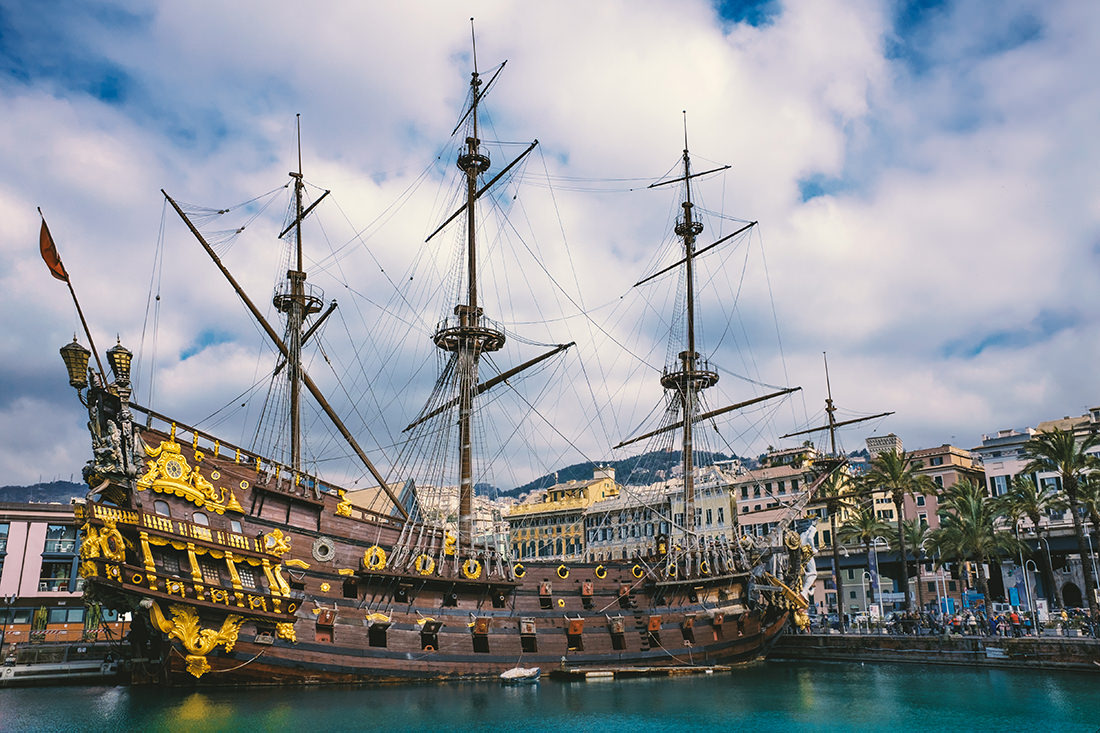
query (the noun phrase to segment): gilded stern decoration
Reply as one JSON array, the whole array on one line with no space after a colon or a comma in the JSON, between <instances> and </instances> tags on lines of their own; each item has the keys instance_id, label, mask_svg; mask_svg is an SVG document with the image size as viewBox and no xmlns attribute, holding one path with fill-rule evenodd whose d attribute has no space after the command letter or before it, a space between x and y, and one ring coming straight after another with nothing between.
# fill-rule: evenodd
<instances>
[{"instance_id":1,"label":"gilded stern decoration","mask_svg":"<svg viewBox=\"0 0 1100 733\"><path fill-rule=\"evenodd\" d=\"M206 655L218 646L224 644L226 652L233 651L243 619L240 615L231 614L226 617L219 630L205 629L200 626L197 614L193 609L179 605L173 605L168 607L173 619L166 619L156 602L152 602L150 609L150 618L154 626L170 637L180 641L188 653L186 659L188 672L196 678L202 677L210 668Z\"/></svg>"},{"instance_id":2,"label":"gilded stern decoration","mask_svg":"<svg viewBox=\"0 0 1100 733\"><path fill-rule=\"evenodd\" d=\"M151 489L156 492L173 494L220 514L227 510L243 514L243 509L229 488L218 489L198 472L197 468L192 468L182 453L180 444L171 437L155 448L144 447L151 460L147 462L148 470L136 483L139 490ZM202 453L196 450L195 457L197 462L203 459Z\"/></svg>"}]
</instances>

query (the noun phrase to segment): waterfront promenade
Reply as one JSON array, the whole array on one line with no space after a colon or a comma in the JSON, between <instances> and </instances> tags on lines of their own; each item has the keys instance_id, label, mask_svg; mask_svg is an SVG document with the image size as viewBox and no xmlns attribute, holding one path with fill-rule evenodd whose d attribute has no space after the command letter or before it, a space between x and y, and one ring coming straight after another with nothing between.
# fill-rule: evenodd
<instances>
[{"instance_id":1,"label":"waterfront promenade","mask_svg":"<svg viewBox=\"0 0 1100 733\"><path fill-rule=\"evenodd\" d=\"M768 659L775 661L821 661L909 663L1026 669L1055 669L1100 672L1100 640L1089 637L1048 634L1018 637L993 635L853 633L834 633L784 634L770 651Z\"/></svg>"}]
</instances>

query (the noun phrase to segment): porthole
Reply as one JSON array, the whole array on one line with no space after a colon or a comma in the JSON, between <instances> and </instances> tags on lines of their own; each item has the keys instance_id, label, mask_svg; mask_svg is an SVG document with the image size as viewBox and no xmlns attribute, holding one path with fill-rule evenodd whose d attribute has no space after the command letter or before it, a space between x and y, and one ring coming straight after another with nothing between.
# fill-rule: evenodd
<instances>
[{"instance_id":1,"label":"porthole","mask_svg":"<svg viewBox=\"0 0 1100 733\"><path fill-rule=\"evenodd\" d=\"M319 562L327 562L333 559L335 552L335 547L333 542L330 538L324 537L319 537L313 541L311 550L313 558Z\"/></svg>"}]
</instances>

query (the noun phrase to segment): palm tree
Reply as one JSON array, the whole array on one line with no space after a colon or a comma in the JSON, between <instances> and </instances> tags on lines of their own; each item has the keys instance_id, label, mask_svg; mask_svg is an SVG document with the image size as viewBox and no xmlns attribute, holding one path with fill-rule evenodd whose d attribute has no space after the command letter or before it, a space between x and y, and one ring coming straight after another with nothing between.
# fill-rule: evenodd
<instances>
[{"instance_id":1,"label":"palm tree","mask_svg":"<svg viewBox=\"0 0 1100 733\"><path fill-rule=\"evenodd\" d=\"M848 519L838 530L838 540L847 543L859 543L863 545L865 554L870 558L872 544L878 536L888 534L891 530L890 526L877 517L872 502L869 501L858 505L852 509ZM875 603L874 589L872 584L870 599L870 603Z\"/></svg>"},{"instance_id":2,"label":"palm tree","mask_svg":"<svg viewBox=\"0 0 1100 733\"><path fill-rule=\"evenodd\" d=\"M1028 473L1049 472L1057 473L1061 480L1061 489L1068 503L1082 563L1090 614L1094 618L1100 617L1100 607L1093 591L1096 581L1089 558L1081 516L1079 512L1080 502L1079 489L1082 478L1086 471L1100 468L1100 459L1086 452L1100 445L1100 435L1092 432L1079 441L1073 432L1056 428L1033 437L1024 445L1024 454L1031 460L1023 470Z\"/></svg>"},{"instance_id":3,"label":"palm tree","mask_svg":"<svg viewBox=\"0 0 1100 733\"><path fill-rule=\"evenodd\" d=\"M902 526L904 519L904 500L907 495L911 496L920 493L932 494L936 491L935 486L929 477L916 473L922 464L913 460L911 456L903 451L886 451L875 456L868 472L863 478L864 485L869 489L889 492L896 511L897 528L894 536L899 540L905 609L909 610L911 603L908 574L906 546Z\"/></svg>"},{"instance_id":4,"label":"palm tree","mask_svg":"<svg viewBox=\"0 0 1100 733\"><path fill-rule=\"evenodd\" d=\"M907 519L902 522L902 529L900 537L895 529L892 536L899 547L904 545L914 548L914 552L918 565L917 580L916 585L918 606L923 612L924 608L923 593L920 580L919 566L926 557L924 545L930 536L930 530L927 524L921 522L917 519Z\"/></svg>"},{"instance_id":5,"label":"palm tree","mask_svg":"<svg viewBox=\"0 0 1100 733\"><path fill-rule=\"evenodd\" d=\"M1018 474L1013 480L1009 491L1000 498L1004 511L1014 524L1021 518L1025 517L1030 521L1039 545L1036 552L1042 569L1044 585L1052 590L1054 599L1059 607L1063 606L1061 592L1054 579L1048 553L1043 552L1041 544L1044 540L1043 529L1040 522L1043 515L1050 511L1064 508L1064 504L1057 493L1038 488L1030 477Z\"/></svg>"},{"instance_id":6,"label":"palm tree","mask_svg":"<svg viewBox=\"0 0 1100 733\"><path fill-rule=\"evenodd\" d=\"M837 601L838 619L842 634L844 629L843 584L839 567L839 558L840 542L838 538L838 518L841 512L854 506L855 501L851 495L851 476L840 469L831 473L817 489L817 498L823 502L829 517L833 575Z\"/></svg>"},{"instance_id":7,"label":"palm tree","mask_svg":"<svg viewBox=\"0 0 1100 733\"><path fill-rule=\"evenodd\" d=\"M995 524L999 515L1000 503L986 495L985 487L965 479L940 492L939 499L940 528L930 532L930 548L940 556L938 563L942 565L944 561L973 562L977 564L978 590L986 600L985 606L987 617L991 612L992 607L988 597L988 587L984 567L985 562L1016 552L1020 545L1011 533L997 529Z\"/></svg>"}]
</instances>

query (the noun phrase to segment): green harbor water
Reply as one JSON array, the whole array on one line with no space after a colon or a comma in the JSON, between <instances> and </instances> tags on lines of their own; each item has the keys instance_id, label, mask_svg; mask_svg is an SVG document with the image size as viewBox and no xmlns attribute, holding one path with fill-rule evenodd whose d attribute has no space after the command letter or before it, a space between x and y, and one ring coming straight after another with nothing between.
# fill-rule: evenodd
<instances>
[{"instance_id":1,"label":"green harbor water","mask_svg":"<svg viewBox=\"0 0 1100 733\"><path fill-rule=\"evenodd\" d=\"M1032 672L911 665L808 664L769 663L718 675L664 679L563 683L545 679L535 685L508 687L493 683L292 689L216 689L199 691L114 687L61 687L0 690L0 731L326 731L367 730L394 733L426 731L559 731L577 733L620 731L980 731L1095 731L1100 729L1100 674L1039 671Z\"/></svg>"}]
</instances>

